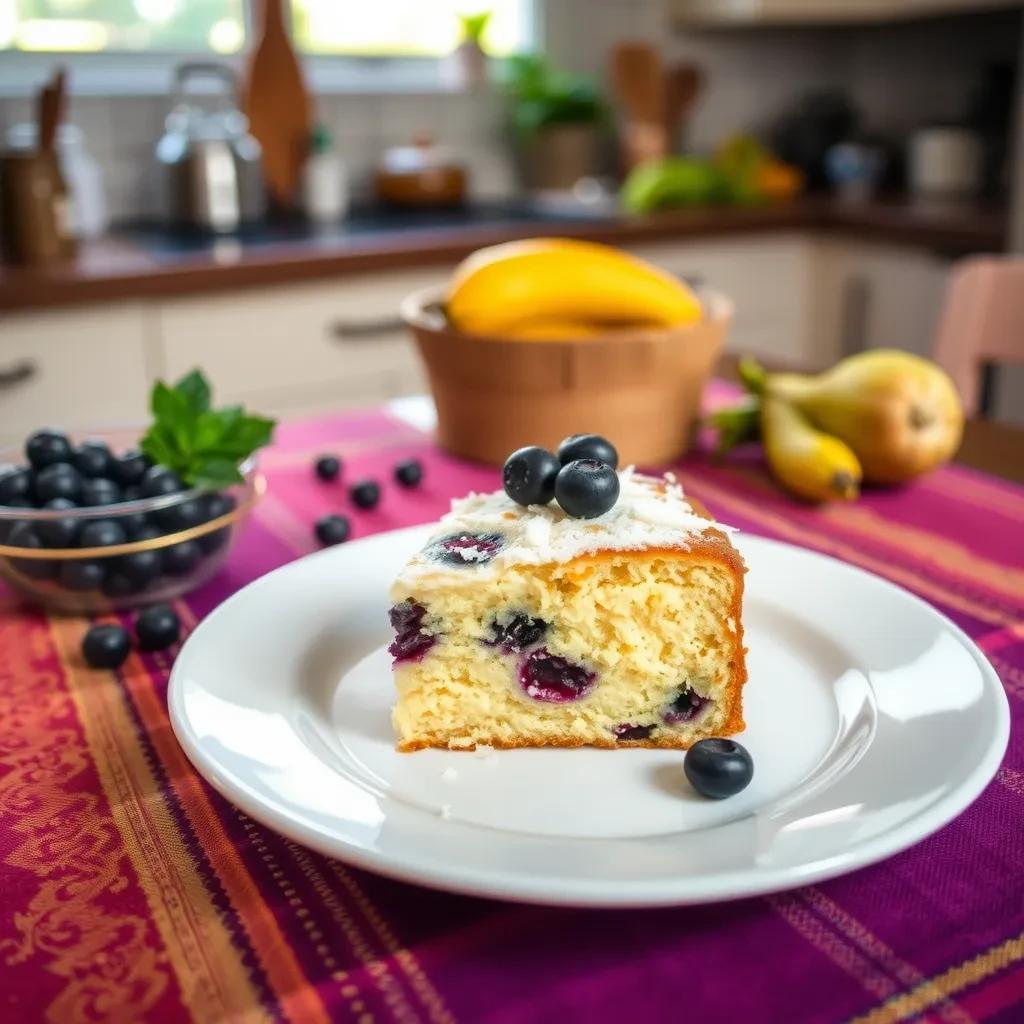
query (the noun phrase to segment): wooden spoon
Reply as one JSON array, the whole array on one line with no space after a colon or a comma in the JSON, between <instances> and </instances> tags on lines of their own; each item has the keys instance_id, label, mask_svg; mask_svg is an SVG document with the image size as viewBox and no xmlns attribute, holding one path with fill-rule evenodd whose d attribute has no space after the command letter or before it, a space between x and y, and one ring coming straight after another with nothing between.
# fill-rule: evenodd
<instances>
[{"instance_id":1,"label":"wooden spoon","mask_svg":"<svg viewBox=\"0 0 1024 1024\"><path fill-rule=\"evenodd\" d=\"M249 119L250 131L261 144L264 175L270 195L279 206L287 208L292 204L308 149L312 107L299 64L286 27L282 0L262 0L262 27L258 43L249 63L242 93L242 106Z\"/></svg>"},{"instance_id":2,"label":"wooden spoon","mask_svg":"<svg viewBox=\"0 0 1024 1024\"><path fill-rule=\"evenodd\" d=\"M666 116L665 104L666 94L662 64L658 51L650 44L638 42L616 44L611 53L611 72L613 83L626 115L623 143L623 160L627 170L649 160L665 156L668 151L668 138L665 130Z\"/></svg>"},{"instance_id":3,"label":"wooden spoon","mask_svg":"<svg viewBox=\"0 0 1024 1024\"><path fill-rule=\"evenodd\" d=\"M62 118L65 99L66 73L63 68L58 68L53 77L42 89L37 100L37 148L39 152L50 153L54 151L56 131Z\"/></svg>"},{"instance_id":4,"label":"wooden spoon","mask_svg":"<svg viewBox=\"0 0 1024 1024\"><path fill-rule=\"evenodd\" d=\"M666 76L666 130L670 148L676 140L681 125L690 113L703 86L703 74L698 66L691 64L681 64L671 69Z\"/></svg>"}]
</instances>

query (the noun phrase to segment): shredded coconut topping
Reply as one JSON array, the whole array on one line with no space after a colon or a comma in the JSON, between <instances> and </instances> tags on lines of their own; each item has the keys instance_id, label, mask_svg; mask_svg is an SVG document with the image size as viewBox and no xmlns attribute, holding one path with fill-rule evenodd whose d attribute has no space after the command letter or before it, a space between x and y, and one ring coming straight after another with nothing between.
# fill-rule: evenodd
<instances>
[{"instance_id":1,"label":"shredded coconut topping","mask_svg":"<svg viewBox=\"0 0 1024 1024\"><path fill-rule=\"evenodd\" d=\"M462 572L499 573L504 566L568 561L585 554L606 550L642 550L649 547L688 548L692 540L711 528L727 532L734 528L699 517L685 500L683 489L673 474L657 477L638 474L632 466L619 472L620 494L614 507L594 519L577 519L569 516L553 501L547 505L518 506L502 491L481 494L473 493L452 502L451 511L443 516L425 551L437 540L455 534L498 534L504 539L500 550L487 563L460 568ZM402 576L406 579L427 574L458 572L420 553L408 565Z\"/></svg>"}]
</instances>

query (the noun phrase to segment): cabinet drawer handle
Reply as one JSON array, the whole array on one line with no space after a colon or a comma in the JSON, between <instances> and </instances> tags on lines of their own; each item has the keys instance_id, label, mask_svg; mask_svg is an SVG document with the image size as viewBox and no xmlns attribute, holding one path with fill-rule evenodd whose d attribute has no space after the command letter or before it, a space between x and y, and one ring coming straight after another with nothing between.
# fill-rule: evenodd
<instances>
[{"instance_id":1,"label":"cabinet drawer handle","mask_svg":"<svg viewBox=\"0 0 1024 1024\"><path fill-rule=\"evenodd\" d=\"M12 388L29 380L35 376L38 370L37 364L32 359L22 359L8 366L0 369L0 389Z\"/></svg>"},{"instance_id":2,"label":"cabinet drawer handle","mask_svg":"<svg viewBox=\"0 0 1024 1024\"><path fill-rule=\"evenodd\" d=\"M330 335L334 341L341 343L356 341L371 341L382 335L392 334L406 330L404 320L396 316L387 316L379 318L360 321L347 321L339 320L332 323L329 328Z\"/></svg>"}]
</instances>

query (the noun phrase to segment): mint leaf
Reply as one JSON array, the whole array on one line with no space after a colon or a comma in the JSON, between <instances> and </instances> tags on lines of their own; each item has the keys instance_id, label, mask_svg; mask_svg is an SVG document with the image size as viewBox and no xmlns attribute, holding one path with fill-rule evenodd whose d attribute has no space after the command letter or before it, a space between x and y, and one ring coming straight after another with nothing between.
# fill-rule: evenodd
<instances>
[{"instance_id":1,"label":"mint leaf","mask_svg":"<svg viewBox=\"0 0 1024 1024\"><path fill-rule=\"evenodd\" d=\"M244 481L238 467L255 451L271 442L276 421L265 417L247 415L243 407L236 405L217 409L211 408L211 389L204 375L195 369L171 387L159 380L154 386L149 400L154 420L140 443L143 452L153 460L175 470L187 484L212 488L229 486Z\"/></svg>"},{"instance_id":2,"label":"mint leaf","mask_svg":"<svg viewBox=\"0 0 1024 1024\"><path fill-rule=\"evenodd\" d=\"M205 377L200 370L196 369L180 379L174 386L174 391L183 396L188 402L191 409L197 413L205 412L210 409L211 395L211 390Z\"/></svg>"}]
</instances>

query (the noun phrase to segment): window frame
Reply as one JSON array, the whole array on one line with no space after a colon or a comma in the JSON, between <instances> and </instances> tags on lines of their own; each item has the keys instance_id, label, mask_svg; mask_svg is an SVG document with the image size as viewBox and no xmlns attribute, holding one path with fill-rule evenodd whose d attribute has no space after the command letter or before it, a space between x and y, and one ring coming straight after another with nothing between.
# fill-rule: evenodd
<instances>
[{"instance_id":1,"label":"window frame","mask_svg":"<svg viewBox=\"0 0 1024 1024\"><path fill-rule=\"evenodd\" d=\"M239 72L246 54L245 48L238 53L222 54L207 50L125 51L77 52L0 50L0 97L29 96L51 73L56 62L67 68L77 96L166 96L171 88L175 67L189 60L217 60ZM444 57L337 55L305 53L301 56L309 89L316 94L452 92L452 87L445 83L441 67ZM541 0L518 0L524 7L531 49L539 46L542 21L538 7ZM247 40L252 29L255 0L244 0Z\"/></svg>"}]
</instances>

